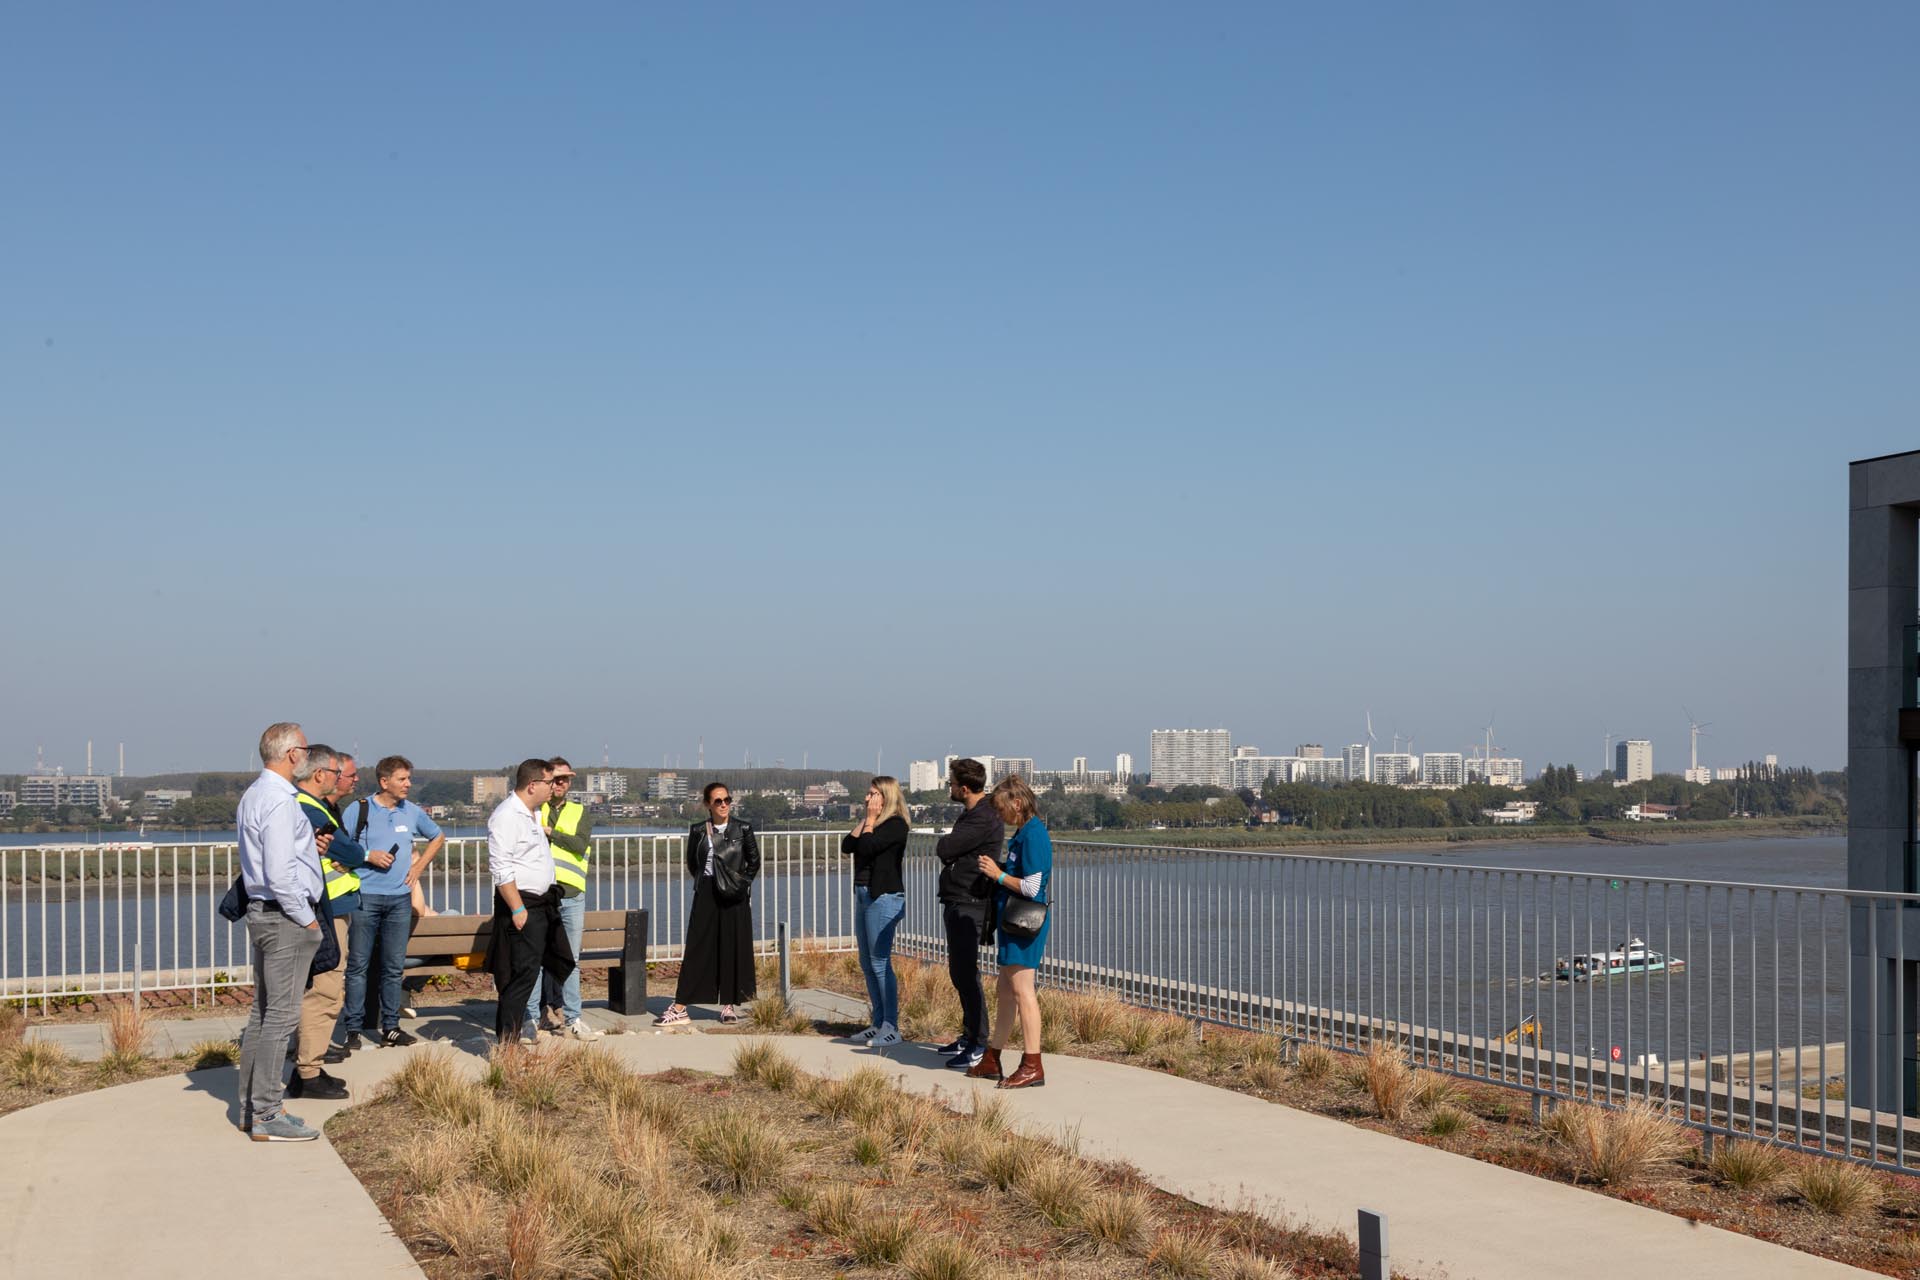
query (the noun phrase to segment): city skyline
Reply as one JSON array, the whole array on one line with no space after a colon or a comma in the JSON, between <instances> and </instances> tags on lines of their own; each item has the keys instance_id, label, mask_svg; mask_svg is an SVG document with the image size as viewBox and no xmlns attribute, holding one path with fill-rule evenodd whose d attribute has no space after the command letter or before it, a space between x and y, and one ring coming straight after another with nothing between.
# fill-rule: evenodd
<instances>
[{"instance_id":1,"label":"city skyline","mask_svg":"<svg viewBox=\"0 0 1920 1280\"><path fill-rule=\"evenodd\" d=\"M1423 749L1467 751L1495 709L1499 744L1534 762L1598 768L1604 735L1650 737L1662 762L1687 759L1684 705L1712 724L1702 760L1843 763L1847 462L1912 445L1920 260L1912 250L1920 168L1886 162L1899 121L1920 117L1920 7L1865 0L1843 22L1805 5L1547 7L1497 0L1470 11L1250 5L917 11L605 9L566 24L424 9L334 16L213 4L182 11L14 7L0 49L8 295L0 323L0 416L16 482L0 517L31 619L0 646L0 771L79 762L85 738L129 743L130 769L238 768L264 724L291 717L328 740L466 766L542 752L621 760L886 762L983 742L1051 761L1146 751L1145 725L1225 725L1270 750L1402 733ZM524 626L474 603L529 598Z\"/></svg>"}]
</instances>

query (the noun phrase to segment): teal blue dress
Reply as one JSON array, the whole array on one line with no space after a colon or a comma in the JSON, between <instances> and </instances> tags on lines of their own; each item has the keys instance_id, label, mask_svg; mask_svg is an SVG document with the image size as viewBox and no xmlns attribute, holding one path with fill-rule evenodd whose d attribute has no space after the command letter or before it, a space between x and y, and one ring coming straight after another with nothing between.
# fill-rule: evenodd
<instances>
[{"instance_id":1,"label":"teal blue dress","mask_svg":"<svg viewBox=\"0 0 1920 1280\"><path fill-rule=\"evenodd\" d=\"M1002 865L1008 879L1019 880L1038 872L1042 877L1037 900L1050 903L1053 854L1050 835L1038 817L1032 817L1015 832L1009 842ZM1053 919L1051 909L1038 935L1030 941L1018 941L998 932L997 961L1002 966L1038 967L1043 958ZM995 897L995 920L1009 896L1017 896L1013 890L998 888Z\"/></svg>"}]
</instances>

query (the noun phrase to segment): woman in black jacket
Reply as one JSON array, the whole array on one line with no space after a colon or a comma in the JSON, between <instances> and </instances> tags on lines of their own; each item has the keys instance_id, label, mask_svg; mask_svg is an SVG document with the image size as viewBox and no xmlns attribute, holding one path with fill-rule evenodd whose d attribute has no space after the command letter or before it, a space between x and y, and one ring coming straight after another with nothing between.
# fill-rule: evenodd
<instances>
[{"instance_id":1,"label":"woman in black jacket","mask_svg":"<svg viewBox=\"0 0 1920 1280\"><path fill-rule=\"evenodd\" d=\"M691 827L686 844L686 866L695 884L674 1004L659 1019L661 1026L689 1022L688 1004L720 1002L722 1022L738 1021L736 1005L754 998L756 986L751 898L752 884L761 866L756 837L748 823L733 818L730 791L724 783L713 782L702 790L711 819Z\"/></svg>"},{"instance_id":2,"label":"woman in black jacket","mask_svg":"<svg viewBox=\"0 0 1920 1280\"><path fill-rule=\"evenodd\" d=\"M908 810L896 778L881 775L871 781L861 822L842 840L842 852L853 855L854 923L859 958L871 1006L871 1026L855 1038L882 1047L897 1045L902 1039L898 1031L898 985L891 961L893 937L906 909L901 864L909 833Z\"/></svg>"}]
</instances>

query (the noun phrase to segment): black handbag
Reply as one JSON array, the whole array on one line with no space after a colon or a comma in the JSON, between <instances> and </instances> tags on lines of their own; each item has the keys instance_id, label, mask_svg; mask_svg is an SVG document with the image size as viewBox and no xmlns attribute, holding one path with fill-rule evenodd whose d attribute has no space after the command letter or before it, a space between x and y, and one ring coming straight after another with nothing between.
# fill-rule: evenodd
<instances>
[{"instance_id":1,"label":"black handbag","mask_svg":"<svg viewBox=\"0 0 1920 1280\"><path fill-rule=\"evenodd\" d=\"M1010 893L1002 907L999 917L999 930L1006 938L1019 942L1029 942L1037 938L1046 922L1049 906L1047 902Z\"/></svg>"}]
</instances>

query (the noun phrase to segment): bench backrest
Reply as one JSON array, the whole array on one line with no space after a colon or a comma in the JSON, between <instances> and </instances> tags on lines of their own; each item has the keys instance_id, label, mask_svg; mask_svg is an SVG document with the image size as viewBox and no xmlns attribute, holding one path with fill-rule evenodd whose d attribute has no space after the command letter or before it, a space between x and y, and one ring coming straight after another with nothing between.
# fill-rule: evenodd
<instances>
[{"instance_id":1,"label":"bench backrest","mask_svg":"<svg viewBox=\"0 0 1920 1280\"><path fill-rule=\"evenodd\" d=\"M442 915L422 917L414 923L406 954L417 957L436 957L485 954L489 946L494 918L490 915ZM625 945L627 912L620 910L586 912L581 949L583 954L598 952L620 952Z\"/></svg>"}]
</instances>

